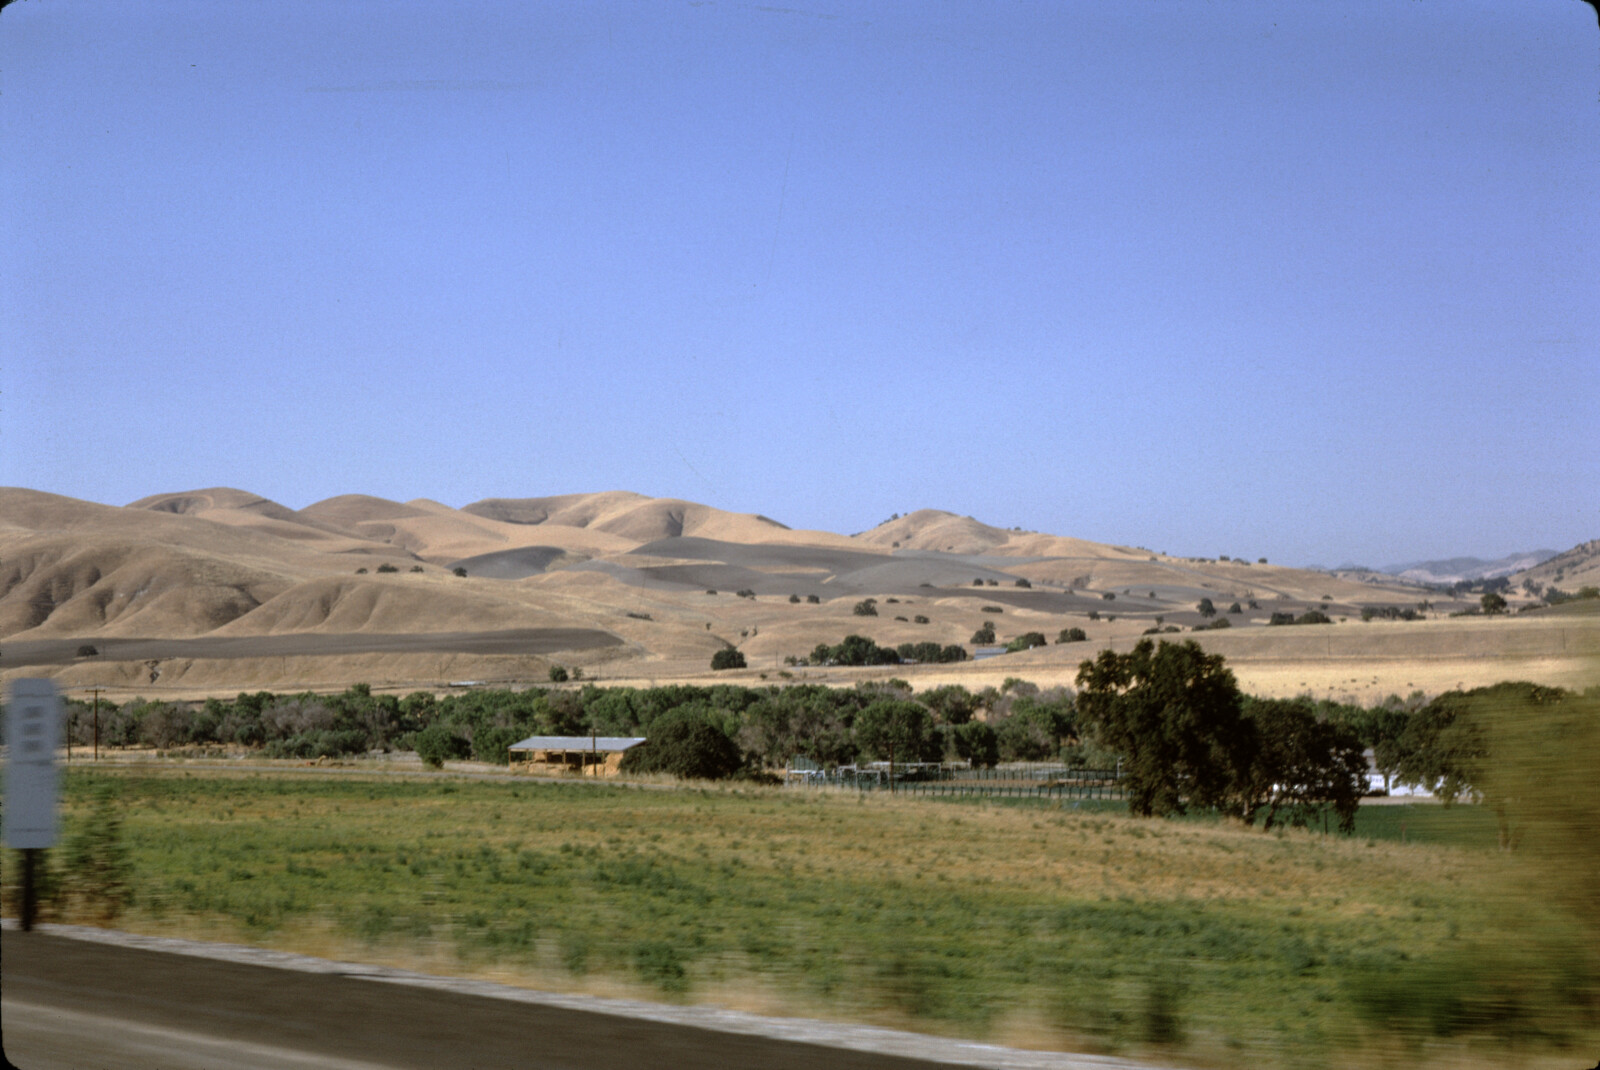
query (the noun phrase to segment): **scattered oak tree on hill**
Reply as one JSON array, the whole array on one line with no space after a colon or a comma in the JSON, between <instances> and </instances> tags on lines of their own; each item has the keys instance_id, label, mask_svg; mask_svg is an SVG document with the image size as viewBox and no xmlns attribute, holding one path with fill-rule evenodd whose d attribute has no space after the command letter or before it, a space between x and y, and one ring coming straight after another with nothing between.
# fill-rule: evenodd
<instances>
[{"instance_id":1,"label":"scattered oak tree on hill","mask_svg":"<svg viewBox=\"0 0 1600 1070\"><path fill-rule=\"evenodd\" d=\"M1007 652L1017 652L1047 645L1048 640L1041 632L1028 632L1010 641L1006 646Z\"/></svg>"},{"instance_id":2,"label":"scattered oak tree on hill","mask_svg":"<svg viewBox=\"0 0 1600 1070\"><path fill-rule=\"evenodd\" d=\"M964 661L968 657L964 648L957 644L942 645L929 641L916 643L901 643L895 650L903 662L929 663L946 663ZM921 622L926 623L926 618L920 618Z\"/></svg>"},{"instance_id":3,"label":"scattered oak tree on hill","mask_svg":"<svg viewBox=\"0 0 1600 1070\"><path fill-rule=\"evenodd\" d=\"M746 659L743 653L732 646L715 651L711 661L711 669L717 671L731 669L741 669L747 667Z\"/></svg>"}]
</instances>

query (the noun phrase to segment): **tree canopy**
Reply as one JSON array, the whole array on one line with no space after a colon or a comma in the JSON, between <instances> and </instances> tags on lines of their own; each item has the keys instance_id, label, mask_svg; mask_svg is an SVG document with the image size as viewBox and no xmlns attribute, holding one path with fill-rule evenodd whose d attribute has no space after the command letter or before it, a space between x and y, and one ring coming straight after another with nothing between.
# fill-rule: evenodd
<instances>
[{"instance_id":1,"label":"tree canopy","mask_svg":"<svg viewBox=\"0 0 1600 1070\"><path fill-rule=\"evenodd\" d=\"M711 669L717 671L731 669L738 669L747 667L745 655L735 647L724 647L713 654L710 665Z\"/></svg>"},{"instance_id":2,"label":"tree canopy","mask_svg":"<svg viewBox=\"0 0 1600 1070\"><path fill-rule=\"evenodd\" d=\"M941 760L943 749L942 738L927 707L915 702L885 699L873 702L859 712L856 718L855 729L857 743L867 755L878 759L905 762L932 762Z\"/></svg>"},{"instance_id":3,"label":"tree canopy","mask_svg":"<svg viewBox=\"0 0 1600 1070\"><path fill-rule=\"evenodd\" d=\"M731 775L741 767L742 761L738 746L701 711L681 708L660 716L650 724L648 741L625 752L620 768L627 772L664 772L684 778L703 779L721 779Z\"/></svg>"},{"instance_id":4,"label":"tree canopy","mask_svg":"<svg viewBox=\"0 0 1600 1070\"><path fill-rule=\"evenodd\" d=\"M1193 640L1178 644L1162 641L1158 647L1146 638L1125 655L1105 649L1096 660L1083 662L1077 676L1079 718L1099 743L1123 755L1130 812L1142 815L1183 814L1189 805L1226 808L1233 801L1236 772L1247 764L1247 732L1242 728L1241 694L1221 655L1209 655Z\"/></svg>"},{"instance_id":5,"label":"tree canopy","mask_svg":"<svg viewBox=\"0 0 1600 1070\"><path fill-rule=\"evenodd\" d=\"M1270 828L1282 820L1303 828L1327 804L1338 814L1340 831L1353 832L1356 811L1366 786L1367 767L1362 741L1353 728L1318 718L1310 700L1249 699L1245 703L1250 761L1243 771L1240 787L1242 810L1248 823L1264 808L1263 826Z\"/></svg>"}]
</instances>

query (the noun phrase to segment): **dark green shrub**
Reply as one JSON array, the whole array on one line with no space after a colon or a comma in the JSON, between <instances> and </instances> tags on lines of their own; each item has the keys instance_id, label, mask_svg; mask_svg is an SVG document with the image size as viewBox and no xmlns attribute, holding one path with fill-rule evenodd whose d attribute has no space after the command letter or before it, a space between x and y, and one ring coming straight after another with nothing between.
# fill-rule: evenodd
<instances>
[{"instance_id":1,"label":"dark green shrub","mask_svg":"<svg viewBox=\"0 0 1600 1070\"><path fill-rule=\"evenodd\" d=\"M1031 588L1032 586L1031 582L1024 578L1020 578L1015 581L1014 585L1019 588Z\"/></svg>"},{"instance_id":2,"label":"dark green shrub","mask_svg":"<svg viewBox=\"0 0 1600 1070\"><path fill-rule=\"evenodd\" d=\"M987 614L1003 614L1004 611L1002 607L993 605L986 605L981 608L980 612Z\"/></svg>"},{"instance_id":3,"label":"dark green shrub","mask_svg":"<svg viewBox=\"0 0 1600 1070\"><path fill-rule=\"evenodd\" d=\"M665 992L681 992L687 988L686 971L677 949L670 943L654 941L638 944L633 951L633 962L635 970L641 979Z\"/></svg>"},{"instance_id":4,"label":"dark green shrub","mask_svg":"<svg viewBox=\"0 0 1600 1070\"><path fill-rule=\"evenodd\" d=\"M736 592L736 596L742 598L755 599L756 593L751 589L741 589Z\"/></svg>"},{"instance_id":5,"label":"dark green shrub","mask_svg":"<svg viewBox=\"0 0 1600 1070\"><path fill-rule=\"evenodd\" d=\"M1325 614L1317 610L1310 610L1294 620L1294 624L1328 624L1332 623L1331 619Z\"/></svg>"},{"instance_id":6,"label":"dark green shrub","mask_svg":"<svg viewBox=\"0 0 1600 1070\"><path fill-rule=\"evenodd\" d=\"M1100 613L1096 610L1090 610L1086 618L1092 621L1098 621L1100 618Z\"/></svg>"},{"instance_id":7,"label":"dark green shrub","mask_svg":"<svg viewBox=\"0 0 1600 1070\"><path fill-rule=\"evenodd\" d=\"M809 604L820 604L820 597L814 594L806 595L806 602Z\"/></svg>"},{"instance_id":8,"label":"dark green shrub","mask_svg":"<svg viewBox=\"0 0 1600 1070\"><path fill-rule=\"evenodd\" d=\"M1244 611L1238 601L1231 603L1227 610L1228 614L1240 614Z\"/></svg>"},{"instance_id":9,"label":"dark green shrub","mask_svg":"<svg viewBox=\"0 0 1600 1070\"><path fill-rule=\"evenodd\" d=\"M419 565L414 565L409 569L410 573L420 573L424 572L423 566Z\"/></svg>"},{"instance_id":10,"label":"dark green shrub","mask_svg":"<svg viewBox=\"0 0 1600 1070\"><path fill-rule=\"evenodd\" d=\"M1203 597L1197 605L1197 609L1201 616L1208 618L1215 616L1217 612L1211 599Z\"/></svg>"},{"instance_id":11,"label":"dark green shrub","mask_svg":"<svg viewBox=\"0 0 1600 1070\"><path fill-rule=\"evenodd\" d=\"M467 569L463 566L458 566L451 570L453 575L459 578L465 578L468 574Z\"/></svg>"},{"instance_id":12,"label":"dark green shrub","mask_svg":"<svg viewBox=\"0 0 1600 1070\"><path fill-rule=\"evenodd\" d=\"M66 843L65 866L59 891L103 921L110 921L118 915L131 897L130 880L131 868L122 834L122 809L114 788L107 783L95 787L88 820L76 830Z\"/></svg>"},{"instance_id":13,"label":"dark green shrub","mask_svg":"<svg viewBox=\"0 0 1600 1070\"><path fill-rule=\"evenodd\" d=\"M715 652L711 660L711 668L715 670L740 669L748 667L744 653L733 647L726 647Z\"/></svg>"},{"instance_id":14,"label":"dark green shrub","mask_svg":"<svg viewBox=\"0 0 1600 1070\"><path fill-rule=\"evenodd\" d=\"M557 683L562 683L567 682L569 678L569 674L566 668L557 664L553 664L549 666L548 673L549 681Z\"/></svg>"},{"instance_id":15,"label":"dark green shrub","mask_svg":"<svg viewBox=\"0 0 1600 1070\"><path fill-rule=\"evenodd\" d=\"M356 570L356 574L367 574L369 570L365 567L361 567Z\"/></svg>"},{"instance_id":16,"label":"dark green shrub","mask_svg":"<svg viewBox=\"0 0 1600 1070\"><path fill-rule=\"evenodd\" d=\"M788 601L792 604L797 604L801 602L800 597L796 594L790 594Z\"/></svg>"},{"instance_id":17,"label":"dark green shrub","mask_svg":"<svg viewBox=\"0 0 1600 1070\"><path fill-rule=\"evenodd\" d=\"M1110 601L1114 601L1117 595L1113 592L1106 592L1101 595L1103 600Z\"/></svg>"},{"instance_id":18,"label":"dark green shrub","mask_svg":"<svg viewBox=\"0 0 1600 1070\"><path fill-rule=\"evenodd\" d=\"M76 657L92 657L100 655L97 647L91 644L83 644L78 647L76 653Z\"/></svg>"},{"instance_id":19,"label":"dark green shrub","mask_svg":"<svg viewBox=\"0 0 1600 1070\"><path fill-rule=\"evenodd\" d=\"M924 615L916 615L912 618L914 623L922 624L926 624L930 623L930 619Z\"/></svg>"},{"instance_id":20,"label":"dark green shrub","mask_svg":"<svg viewBox=\"0 0 1600 1070\"><path fill-rule=\"evenodd\" d=\"M972 766L992 767L999 762L998 740L995 732L986 722L968 721L954 726L951 731L953 744L958 757L971 762Z\"/></svg>"},{"instance_id":21,"label":"dark green shrub","mask_svg":"<svg viewBox=\"0 0 1600 1070\"><path fill-rule=\"evenodd\" d=\"M460 760L469 757L471 750L469 742L457 734L453 727L442 724L435 724L411 735L411 745L425 765L436 769L441 767L446 760Z\"/></svg>"},{"instance_id":22,"label":"dark green shrub","mask_svg":"<svg viewBox=\"0 0 1600 1070\"><path fill-rule=\"evenodd\" d=\"M1140 1012L1140 1038L1151 1045L1180 1045L1185 1039L1180 1012L1180 1003L1184 992L1181 982L1168 976L1156 976L1146 982Z\"/></svg>"},{"instance_id":23,"label":"dark green shrub","mask_svg":"<svg viewBox=\"0 0 1600 1070\"><path fill-rule=\"evenodd\" d=\"M867 598L855 604L851 612L857 616L877 616L876 600L872 598Z\"/></svg>"},{"instance_id":24,"label":"dark green shrub","mask_svg":"<svg viewBox=\"0 0 1600 1070\"><path fill-rule=\"evenodd\" d=\"M996 634L992 623L986 623L974 633L970 641L974 645L993 645L996 641Z\"/></svg>"},{"instance_id":25,"label":"dark green shrub","mask_svg":"<svg viewBox=\"0 0 1600 1070\"><path fill-rule=\"evenodd\" d=\"M1086 633L1082 628L1076 627L1063 628L1058 635L1056 642L1059 644L1066 643L1087 641L1088 637Z\"/></svg>"},{"instance_id":26,"label":"dark green shrub","mask_svg":"<svg viewBox=\"0 0 1600 1070\"><path fill-rule=\"evenodd\" d=\"M506 764L509 757L509 746L526 735L513 728L496 726L480 729L474 732L471 743L472 755L475 760L497 764Z\"/></svg>"},{"instance_id":27,"label":"dark green shrub","mask_svg":"<svg viewBox=\"0 0 1600 1070\"><path fill-rule=\"evenodd\" d=\"M377 571L379 573L396 573L399 571L396 565L385 563L378 566Z\"/></svg>"}]
</instances>

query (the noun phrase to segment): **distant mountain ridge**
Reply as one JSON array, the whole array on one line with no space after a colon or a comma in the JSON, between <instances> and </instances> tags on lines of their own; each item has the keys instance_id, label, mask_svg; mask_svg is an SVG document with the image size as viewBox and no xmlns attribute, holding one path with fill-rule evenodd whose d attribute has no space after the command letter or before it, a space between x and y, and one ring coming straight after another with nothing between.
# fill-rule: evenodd
<instances>
[{"instance_id":1,"label":"distant mountain ridge","mask_svg":"<svg viewBox=\"0 0 1600 1070\"><path fill-rule=\"evenodd\" d=\"M1449 583L1499 578L1529 569L1557 556L1561 551L1546 549L1510 554L1494 561L1467 556L1436 560L1421 561L1385 566L1380 571L1404 579L1426 583Z\"/></svg>"}]
</instances>

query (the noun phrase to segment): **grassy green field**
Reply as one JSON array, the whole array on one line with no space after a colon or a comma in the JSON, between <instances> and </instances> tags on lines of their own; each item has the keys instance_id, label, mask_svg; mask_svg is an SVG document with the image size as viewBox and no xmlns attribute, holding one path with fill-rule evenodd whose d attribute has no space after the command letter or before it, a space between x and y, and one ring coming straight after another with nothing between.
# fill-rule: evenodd
<instances>
[{"instance_id":1,"label":"grassy green field","mask_svg":"<svg viewBox=\"0 0 1600 1070\"><path fill-rule=\"evenodd\" d=\"M1424 1005L1410 1034L1382 1028L1386 1005L1465 962L1509 963L1510 975L1574 937L1557 914L1525 896L1508 912L1500 890L1526 887L1521 860L1494 852L1494 823L1472 807L1398 806L1363 809L1355 837L1252 830L1213 820L1143 821L1086 806L955 802L757 788L667 788L186 771L73 771L65 778L68 831L84 826L94 792L109 784L123 818L133 898L115 924L137 931L229 940L569 990L721 1003L760 1011L828 1016L1023 1045L1161 1054L1190 1065L1267 1066L1492 1065L1578 1065L1556 1045L1594 1041L1534 983L1520 996L1472 988L1455 1001L1522 999L1530 1005L1441 1030Z\"/></svg>"}]
</instances>

